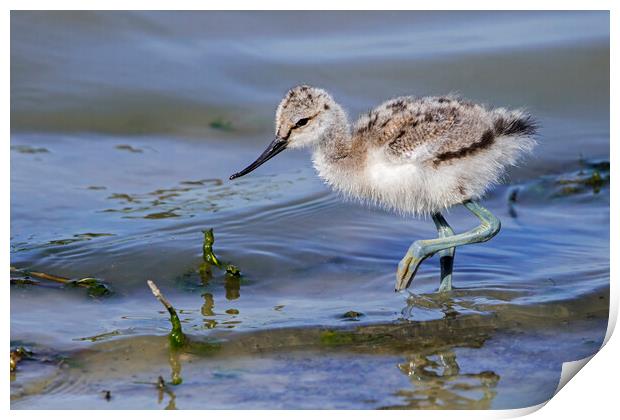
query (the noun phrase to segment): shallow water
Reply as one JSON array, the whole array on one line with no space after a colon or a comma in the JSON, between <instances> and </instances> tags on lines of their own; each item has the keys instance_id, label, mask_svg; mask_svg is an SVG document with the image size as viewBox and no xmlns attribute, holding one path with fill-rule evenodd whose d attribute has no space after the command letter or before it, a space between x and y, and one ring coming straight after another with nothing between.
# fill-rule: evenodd
<instances>
[{"instance_id":1,"label":"shallow water","mask_svg":"<svg viewBox=\"0 0 620 420\"><path fill-rule=\"evenodd\" d=\"M13 12L11 26L11 265L70 278L96 277L114 289L110 297L92 298L82 289L47 284L11 286L11 345L27 345L36 356L21 363L11 382L12 408L518 408L543 402L553 394L564 361L585 357L598 349L605 334L609 298L609 172L602 163L609 160L609 14L564 12L458 13L67 13ZM393 293L395 267L413 240L435 236L432 221L401 217L341 200L317 179L306 154L288 151L244 179L229 183L227 177L255 158L272 136L273 111L284 90L302 81L325 87L354 115L393 95L458 93L496 106L526 107L542 122L540 144L527 164L510 171L507 182L489 194L484 204L502 219L502 232L490 242L457 250L454 294L438 295L438 258L425 261L409 293ZM168 317L146 287L145 280L154 279L177 308L193 346L176 354L167 349ZM200 278L203 229L214 228L216 254L241 268L243 279L237 282L215 269L211 279ZM453 209L446 217L458 231L474 226L475 220L462 209ZM168 381L180 367L183 384L159 389L154 384L160 374ZM589 180L598 172L602 183L571 182ZM363 314L355 319L342 316L350 310Z\"/></svg>"}]
</instances>

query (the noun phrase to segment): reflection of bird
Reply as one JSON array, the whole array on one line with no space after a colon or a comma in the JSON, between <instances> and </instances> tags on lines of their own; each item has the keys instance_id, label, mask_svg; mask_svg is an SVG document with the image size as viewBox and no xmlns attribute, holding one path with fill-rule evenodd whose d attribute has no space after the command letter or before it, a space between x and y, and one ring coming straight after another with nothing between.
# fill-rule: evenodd
<instances>
[{"instance_id":1,"label":"reflection of bird","mask_svg":"<svg viewBox=\"0 0 620 420\"><path fill-rule=\"evenodd\" d=\"M413 354L407 357L406 361L397 365L399 370L408 376L414 389L398 391L398 395L406 399L406 406L397 406L392 408L435 409L489 409L493 400L497 394L496 387L500 379L499 375L491 371L482 371L478 373L461 373L454 350L444 350L431 354Z\"/></svg>"},{"instance_id":2,"label":"reflection of bird","mask_svg":"<svg viewBox=\"0 0 620 420\"><path fill-rule=\"evenodd\" d=\"M442 278L439 291L450 290L452 266L455 246L490 240L501 229L499 220L474 200L479 199L491 185L498 181L506 166L515 164L519 156L533 147L536 125L532 118L523 112L500 108L491 110L453 96L420 98L404 97L389 100L364 115L350 128L346 113L324 90L304 85L290 89L276 111L276 137L263 153L245 169L231 176L232 179L245 175L285 149L310 147L313 151L313 163L320 177L335 189L351 197L403 213L432 215L440 238L413 242L397 271L396 290L402 290L409 286L421 262L436 252L441 256ZM455 234L440 212L456 204L462 204L481 220L481 225L465 233Z\"/></svg>"}]
</instances>

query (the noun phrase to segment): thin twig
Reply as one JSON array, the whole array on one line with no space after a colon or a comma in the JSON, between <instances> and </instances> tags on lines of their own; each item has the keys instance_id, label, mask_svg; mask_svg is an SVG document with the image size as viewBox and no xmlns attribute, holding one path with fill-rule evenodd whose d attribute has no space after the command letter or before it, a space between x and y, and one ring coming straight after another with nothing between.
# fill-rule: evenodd
<instances>
[{"instance_id":1,"label":"thin twig","mask_svg":"<svg viewBox=\"0 0 620 420\"><path fill-rule=\"evenodd\" d=\"M151 280L147 280L147 283L153 294L162 304L166 308L170 315L170 320L172 325L172 329L169 335L170 342L173 347L181 347L185 343L186 339L182 329L181 323L176 311L172 305L163 295L155 283Z\"/></svg>"},{"instance_id":2,"label":"thin twig","mask_svg":"<svg viewBox=\"0 0 620 420\"><path fill-rule=\"evenodd\" d=\"M18 273L35 277L42 279L60 283L65 284L70 282L70 279L45 273L41 272L29 271L19 269L11 266L11 272Z\"/></svg>"},{"instance_id":3,"label":"thin twig","mask_svg":"<svg viewBox=\"0 0 620 420\"><path fill-rule=\"evenodd\" d=\"M174 312L176 316L176 312L174 308L171 304L163 295L155 283L151 280L147 280L147 283L153 294L164 306L171 314Z\"/></svg>"}]
</instances>

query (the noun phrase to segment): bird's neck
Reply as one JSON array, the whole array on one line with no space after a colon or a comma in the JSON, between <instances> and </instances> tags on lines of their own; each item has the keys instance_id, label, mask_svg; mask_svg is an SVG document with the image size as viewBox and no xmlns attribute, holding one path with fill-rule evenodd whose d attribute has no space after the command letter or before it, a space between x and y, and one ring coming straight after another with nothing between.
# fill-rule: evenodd
<instances>
[{"instance_id":1,"label":"bird's neck","mask_svg":"<svg viewBox=\"0 0 620 420\"><path fill-rule=\"evenodd\" d=\"M329 126L325 129L315 147L314 156L329 161L336 161L345 159L351 155L352 149L352 139L351 132L347 116L343 109L338 105L334 103L332 114L333 118Z\"/></svg>"},{"instance_id":2,"label":"bird's neck","mask_svg":"<svg viewBox=\"0 0 620 420\"><path fill-rule=\"evenodd\" d=\"M351 132L347 117L344 111L338 106L337 113L333 121L316 144L312 158L314 166L317 171L319 176L338 190L350 190L349 180L356 178L356 173L363 169L364 161L364 154L353 138Z\"/></svg>"}]
</instances>

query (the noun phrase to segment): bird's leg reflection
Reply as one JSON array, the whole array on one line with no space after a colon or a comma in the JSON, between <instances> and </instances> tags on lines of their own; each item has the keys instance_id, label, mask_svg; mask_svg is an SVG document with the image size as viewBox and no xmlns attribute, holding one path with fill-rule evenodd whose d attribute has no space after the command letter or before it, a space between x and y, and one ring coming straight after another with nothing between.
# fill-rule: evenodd
<instances>
[{"instance_id":1,"label":"bird's leg reflection","mask_svg":"<svg viewBox=\"0 0 620 420\"><path fill-rule=\"evenodd\" d=\"M435 310L443 312L445 317L452 319L458 316L459 312L455 308L456 304L451 294L437 293L421 295L411 293L407 299L407 305L401 312L404 318L411 320L414 318L414 309L418 308L430 310Z\"/></svg>"},{"instance_id":2,"label":"bird's leg reflection","mask_svg":"<svg viewBox=\"0 0 620 420\"><path fill-rule=\"evenodd\" d=\"M499 380L499 376L492 371L484 371L474 374L470 373L464 374L460 373L461 369L457 361L456 354L451 349L426 355L422 354L409 355L406 361L397 365L400 371L407 375L412 383L413 389L399 391L398 395L404 397L409 408L481 409L486 409L490 408L491 403L496 394L495 388Z\"/></svg>"}]
</instances>

